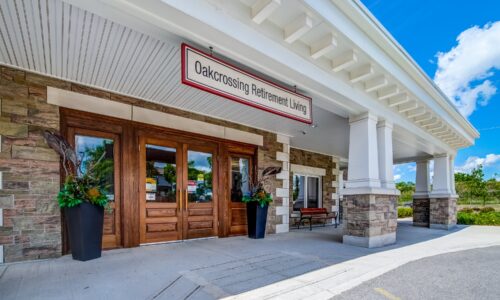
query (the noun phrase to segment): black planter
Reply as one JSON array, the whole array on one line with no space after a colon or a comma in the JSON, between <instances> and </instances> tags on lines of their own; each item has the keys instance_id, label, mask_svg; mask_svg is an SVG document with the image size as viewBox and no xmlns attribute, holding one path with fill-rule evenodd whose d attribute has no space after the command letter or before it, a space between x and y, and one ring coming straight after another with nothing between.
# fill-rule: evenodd
<instances>
[{"instance_id":1,"label":"black planter","mask_svg":"<svg viewBox=\"0 0 500 300\"><path fill-rule=\"evenodd\" d=\"M103 226L104 212L104 208L99 206L93 205L87 202L82 202L81 204L75 207L65 208L65 217L68 228L70 246L73 259L83 261L99 258L101 255Z\"/></svg>"},{"instance_id":2,"label":"black planter","mask_svg":"<svg viewBox=\"0 0 500 300\"><path fill-rule=\"evenodd\" d=\"M261 208L260 203L252 201L247 203L247 215L248 233L248 237L255 239L260 239L265 237L266 225L268 208L268 204Z\"/></svg>"}]
</instances>

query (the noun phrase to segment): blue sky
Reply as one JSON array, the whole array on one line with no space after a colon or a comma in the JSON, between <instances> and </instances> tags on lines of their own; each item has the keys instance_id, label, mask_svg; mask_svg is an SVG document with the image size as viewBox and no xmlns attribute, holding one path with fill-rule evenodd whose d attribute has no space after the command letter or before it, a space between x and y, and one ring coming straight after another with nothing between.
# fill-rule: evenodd
<instances>
[{"instance_id":1,"label":"blue sky","mask_svg":"<svg viewBox=\"0 0 500 300\"><path fill-rule=\"evenodd\" d=\"M455 163L455 170L467 172L479 164L483 164L486 178L496 177L500 181L500 164L500 0L483 0L467 1L445 0L362 0L363 4L369 9L424 70L456 104L459 109L479 131L481 136L474 146L459 151ZM415 181L415 164L395 165L395 181Z\"/></svg>"}]
</instances>

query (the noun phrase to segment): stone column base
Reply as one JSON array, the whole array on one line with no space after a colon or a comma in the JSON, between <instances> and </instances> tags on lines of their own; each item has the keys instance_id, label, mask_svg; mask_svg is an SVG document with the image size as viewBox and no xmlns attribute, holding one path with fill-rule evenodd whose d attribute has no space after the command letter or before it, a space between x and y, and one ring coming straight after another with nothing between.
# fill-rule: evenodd
<instances>
[{"instance_id":1,"label":"stone column base","mask_svg":"<svg viewBox=\"0 0 500 300\"><path fill-rule=\"evenodd\" d=\"M343 235L343 243L346 244L361 247L372 248L381 247L392 244L396 243L396 232L387 234L370 237L363 237L347 235Z\"/></svg>"},{"instance_id":2,"label":"stone column base","mask_svg":"<svg viewBox=\"0 0 500 300\"><path fill-rule=\"evenodd\" d=\"M457 196L453 197L441 197L437 198L431 197L430 200L430 228L439 229L443 229L447 230L451 229L456 226L457 222Z\"/></svg>"},{"instance_id":3,"label":"stone column base","mask_svg":"<svg viewBox=\"0 0 500 300\"><path fill-rule=\"evenodd\" d=\"M363 194L361 195L344 195L345 206L343 243L351 245L371 248L374 247L380 247L392 244L396 242L397 215L397 203L398 195Z\"/></svg>"},{"instance_id":4,"label":"stone column base","mask_svg":"<svg viewBox=\"0 0 500 300\"><path fill-rule=\"evenodd\" d=\"M413 201L413 226L425 227L429 227L430 219L430 199L428 198L414 198Z\"/></svg>"}]
</instances>

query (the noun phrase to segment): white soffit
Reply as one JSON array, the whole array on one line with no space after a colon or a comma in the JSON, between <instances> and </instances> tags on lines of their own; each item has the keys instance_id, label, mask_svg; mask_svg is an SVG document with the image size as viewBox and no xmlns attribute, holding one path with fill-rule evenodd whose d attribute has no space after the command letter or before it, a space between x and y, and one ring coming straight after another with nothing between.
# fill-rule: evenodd
<instances>
[{"instance_id":1,"label":"white soffit","mask_svg":"<svg viewBox=\"0 0 500 300\"><path fill-rule=\"evenodd\" d=\"M170 34L161 34L158 30L152 35L145 34L70 4L57 0L22 0L18 1L0 1L0 8L3 13L0 18L0 63L6 65L133 97L257 128L290 136L302 135L302 130L309 129L307 125L225 99L184 85L180 83L180 43L184 39ZM329 102L314 96L313 114L315 123L321 124L324 117L329 123L332 119L341 126L347 120L330 112L322 111L317 104L332 110L340 110ZM329 144L320 145L324 140L329 142L332 138L327 126L321 126L315 130L314 136L301 137L309 150L327 149ZM116 104L109 104L108 110L116 117L123 117L124 108ZM74 109L86 110L85 106L77 101L66 105ZM342 152L333 153L330 148L327 152L332 155L347 156ZM152 30L141 25L136 25L148 33ZM226 133L235 139L235 133L228 129ZM348 143L346 139L337 143Z\"/></svg>"},{"instance_id":2,"label":"white soffit","mask_svg":"<svg viewBox=\"0 0 500 300\"><path fill-rule=\"evenodd\" d=\"M160 29L148 27L141 23L131 29L111 20L58 0L23 0L0 2L3 14L0 24L0 33L4 38L0 40L0 63L62 79L210 116L294 137L290 142L295 147L347 158L348 136L348 126L345 113L337 104L351 105L352 101L338 94L335 103L326 98L314 96L313 114L315 123L319 123L319 128L311 128L303 124L218 97L180 84L180 62L179 43L184 39ZM279 5L260 26L251 20L251 8L248 7L248 21L266 29L289 25L295 17L307 13L308 20L304 24L313 26L309 31L302 30L300 38L287 46L303 49L309 57L311 53L308 43L322 39L328 41L324 45L327 49L321 51L322 56L314 61L326 65L331 73L331 62L338 54L353 50L352 45L323 22L313 16L298 0L280 1ZM364 92L366 83L383 73L382 69L364 56L359 56L357 49L354 62L336 74ZM464 145L460 134L450 131L450 135L439 137L459 147ZM378 89L394 83L390 74L385 74L383 82L371 85L371 93L376 95ZM109 6L102 5L102 10L113 16L119 11L109 11ZM236 1L229 1L227 5L238 6ZM284 31L279 27L279 34L283 37ZM306 136L300 133L307 130ZM338 112L342 117L331 112ZM87 2L75 1L83 4Z\"/></svg>"}]
</instances>

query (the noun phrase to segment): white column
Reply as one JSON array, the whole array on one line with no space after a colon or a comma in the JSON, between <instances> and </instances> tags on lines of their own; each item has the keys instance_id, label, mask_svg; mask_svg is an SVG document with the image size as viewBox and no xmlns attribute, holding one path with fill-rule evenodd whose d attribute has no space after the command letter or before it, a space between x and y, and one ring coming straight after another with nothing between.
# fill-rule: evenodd
<instances>
[{"instance_id":1,"label":"white column","mask_svg":"<svg viewBox=\"0 0 500 300\"><path fill-rule=\"evenodd\" d=\"M349 163L348 179L346 183L346 189L369 188L380 188L378 161L377 132L377 117L371 113L367 113L350 118Z\"/></svg>"},{"instance_id":2,"label":"white column","mask_svg":"<svg viewBox=\"0 0 500 300\"><path fill-rule=\"evenodd\" d=\"M454 163L455 157L452 155L450 155L449 160L450 178L450 188L452 195L455 195L456 193L455 185L454 170Z\"/></svg>"},{"instance_id":3,"label":"white column","mask_svg":"<svg viewBox=\"0 0 500 300\"><path fill-rule=\"evenodd\" d=\"M424 160L422 161L417 161L416 164L416 181L415 192L414 197L427 198L429 197L429 195L431 188L430 179L430 175L429 160Z\"/></svg>"},{"instance_id":4,"label":"white column","mask_svg":"<svg viewBox=\"0 0 500 300\"><path fill-rule=\"evenodd\" d=\"M434 167L433 186L431 194L432 196L437 198L442 197L448 197L452 195L451 184L451 176L449 155L447 154L434 155Z\"/></svg>"},{"instance_id":5,"label":"white column","mask_svg":"<svg viewBox=\"0 0 500 300\"><path fill-rule=\"evenodd\" d=\"M391 121L383 120L377 123L377 137L378 149L379 171L379 177L382 188L395 189L395 186L393 172L393 150L392 137L393 125Z\"/></svg>"}]
</instances>

